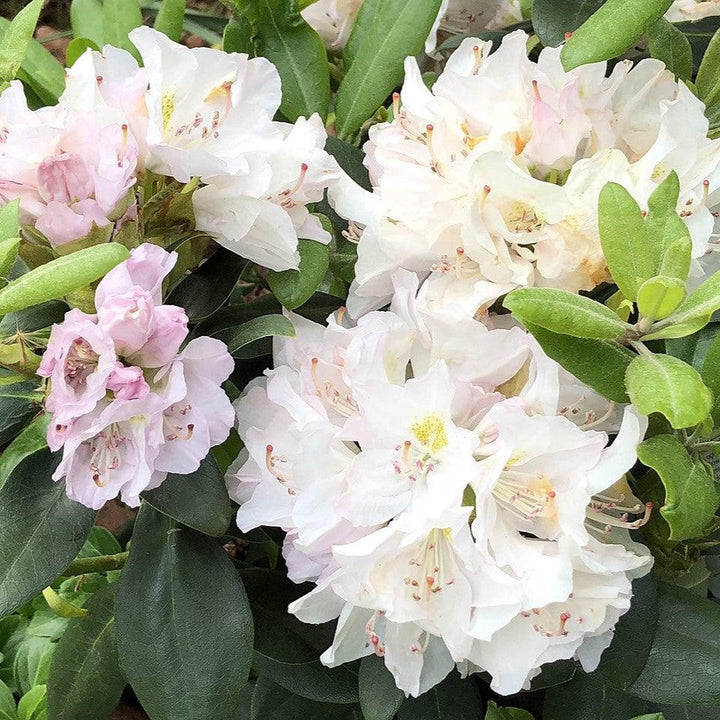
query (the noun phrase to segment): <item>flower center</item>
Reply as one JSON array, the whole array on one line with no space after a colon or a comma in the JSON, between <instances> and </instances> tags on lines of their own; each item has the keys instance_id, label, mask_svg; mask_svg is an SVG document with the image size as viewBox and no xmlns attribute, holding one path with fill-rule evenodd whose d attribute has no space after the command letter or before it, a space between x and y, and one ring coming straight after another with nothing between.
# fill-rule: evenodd
<instances>
[{"instance_id":1,"label":"flower center","mask_svg":"<svg viewBox=\"0 0 720 720\"><path fill-rule=\"evenodd\" d=\"M94 373L97 368L99 356L85 339L81 338L76 338L71 345L66 357L64 369L64 375L66 383L76 392L83 389L86 384L87 378Z\"/></svg>"},{"instance_id":2,"label":"flower center","mask_svg":"<svg viewBox=\"0 0 720 720\"><path fill-rule=\"evenodd\" d=\"M449 444L444 422L437 414L431 414L414 423L411 429L412 433L423 448L434 455Z\"/></svg>"},{"instance_id":3,"label":"flower center","mask_svg":"<svg viewBox=\"0 0 720 720\"><path fill-rule=\"evenodd\" d=\"M512 470L507 465L500 475L492 491L493 496L498 503L518 517L525 521L530 521L538 517L551 517L555 515L554 499L556 495L548 478L541 474L533 475Z\"/></svg>"},{"instance_id":4,"label":"flower center","mask_svg":"<svg viewBox=\"0 0 720 720\"><path fill-rule=\"evenodd\" d=\"M117 423L113 423L103 430L89 442L91 455L89 463L93 482L99 487L105 487L111 480L111 474L120 468L122 448L127 438L123 433L121 426Z\"/></svg>"},{"instance_id":5,"label":"flower center","mask_svg":"<svg viewBox=\"0 0 720 720\"><path fill-rule=\"evenodd\" d=\"M169 442L177 440L189 440L192 438L195 425L186 421L186 417L192 410L191 404L173 404L163 412L163 425L165 440Z\"/></svg>"},{"instance_id":6,"label":"flower center","mask_svg":"<svg viewBox=\"0 0 720 720\"><path fill-rule=\"evenodd\" d=\"M452 559L452 535L450 529L433 529L422 542L418 545L417 550L409 562L410 570L403 580L415 602L426 601L446 587L455 583L453 572L455 564Z\"/></svg>"},{"instance_id":7,"label":"flower center","mask_svg":"<svg viewBox=\"0 0 720 720\"><path fill-rule=\"evenodd\" d=\"M273 445L269 444L266 447L265 463L267 468L271 475L275 477L282 486L286 488L288 494L292 496L297 495L297 489L291 485L291 478L288 472L288 461L284 456L275 454Z\"/></svg>"}]
</instances>

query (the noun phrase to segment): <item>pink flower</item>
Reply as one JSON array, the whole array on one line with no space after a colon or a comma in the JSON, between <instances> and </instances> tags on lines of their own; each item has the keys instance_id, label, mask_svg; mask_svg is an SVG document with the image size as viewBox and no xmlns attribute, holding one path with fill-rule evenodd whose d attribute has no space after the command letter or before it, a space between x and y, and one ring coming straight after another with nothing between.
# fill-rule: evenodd
<instances>
[{"instance_id":1,"label":"pink flower","mask_svg":"<svg viewBox=\"0 0 720 720\"><path fill-rule=\"evenodd\" d=\"M46 403L47 410L54 413L54 425L66 426L76 418L93 410L98 402L105 396L107 380L116 367L116 357L112 340L96 323L94 318L77 309L67 312L63 324L53 325L48 346L37 373L51 379L51 391Z\"/></svg>"},{"instance_id":2,"label":"pink flower","mask_svg":"<svg viewBox=\"0 0 720 720\"><path fill-rule=\"evenodd\" d=\"M94 509L99 509L109 500L120 494L123 501L133 506L139 505L139 495L150 484L154 465L162 439L162 400L158 395L151 393L142 399L105 401L92 412L77 421L65 440L63 458L52 478L57 481L65 477L67 494L72 499Z\"/></svg>"},{"instance_id":3,"label":"pink flower","mask_svg":"<svg viewBox=\"0 0 720 720\"><path fill-rule=\"evenodd\" d=\"M228 378L235 364L222 341L206 337L200 337L191 341L175 362L170 370L166 394L169 403L163 413L163 429L165 442L160 449L156 464L157 469L164 472L189 473L197 469L211 447L223 442L234 424L235 414L231 404L220 384Z\"/></svg>"},{"instance_id":4,"label":"pink flower","mask_svg":"<svg viewBox=\"0 0 720 720\"><path fill-rule=\"evenodd\" d=\"M178 352L181 345L188 333L188 319L184 310L180 307L169 305L161 305L154 308L154 329L147 341L139 350L128 358L132 362L145 368L158 368L166 365L172 361Z\"/></svg>"},{"instance_id":5,"label":"pink flower","mask_svg":"<svg viewBox=\"0 0 720 720\"><path fill-rule=\"evenodd\" d=\"M156 329L155 307L151 294L137 285L126 292L109 297L103 304L98 307L98 323L113 340L117 354L124 357L132 354L142 348Z\"/></svg>"},{"instance_id":6,"label":"pink flower","mask_svg":"<svg viewBox=\"0 0 720 720\"><path fill-rule=\"evenodd\" d=\"M136 366L128 367L123 366L122 363L118 362L115 370L110 377L107 384L107 389L114 393L116 399L123 400L141 399L145 397L149 394L150 390L149 386L144 377L142 369Z\"/></svg>"},{"instance_id":7,"label":"pink flower","mask_svg":"<svg viewBox=\"0 0 720 720\"><path fill-rule=\"evenodd\" d=\"M162 301L162 281L171 271L177 260L177 252L169 253L160 247L149 243L145 243L132 251L130 258L116 267L108 273L98 285L95 297L96 307L102 306L106 300L116 295L122 294L130 290L135 286L150 293L154 303L159 305Z\"/></svg>"}]
</instances>

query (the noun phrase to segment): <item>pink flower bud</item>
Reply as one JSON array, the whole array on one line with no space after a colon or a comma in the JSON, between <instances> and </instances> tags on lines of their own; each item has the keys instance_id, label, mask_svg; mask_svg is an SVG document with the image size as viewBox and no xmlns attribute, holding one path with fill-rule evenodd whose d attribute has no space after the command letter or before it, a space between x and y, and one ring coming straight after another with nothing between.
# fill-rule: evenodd
<instances>
[{"instance_id":1,"label":"pink flower bud","mask_svg":"<svg viewBox=\"0 0 720 720\"><path fill-rule=\"evenodd\" d=\"M125 400L142 399L150 392L150 388L144 377L142 369L136 366L126 367L118 362L115 370L108 380L107 388L115 394L116 399Z\"/></svg>"},{"instance_id":2,"label":"pink flower bud","mask_svg":"<svg viewBox=\"0 0 720 720\"><path fill-rule=\"evenodd\" d=\"M155 310L152 296L146 291L136 286L122 294L109 297L98 309L98 322L108 336L112 338L115 344L116 352L119 356L127 356L136 352L148 341L155 329Z\"/></svg>"},{"instance_id":3,"label":"pink flower bud","mask_svg":"<svg viewBox=\"0 0 720 720\"><path fill-rule=\"evenodd\" d=\"M154 314L155 322L155 329L144 345L128 359L130 361L143 367L158 368L166 365L174 359L188 333L188 319L184 310L180 307L168 305L162 305L155 308Z\"/></svg>"}]
</instances>

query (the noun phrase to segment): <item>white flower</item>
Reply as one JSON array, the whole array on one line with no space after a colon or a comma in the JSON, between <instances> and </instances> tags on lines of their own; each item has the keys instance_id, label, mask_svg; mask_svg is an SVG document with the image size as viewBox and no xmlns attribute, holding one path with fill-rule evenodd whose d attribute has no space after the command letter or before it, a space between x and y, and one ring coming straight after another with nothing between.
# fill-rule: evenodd
<instances>
[{"instance_id":1,"label":"white flower","mask_svg":"<svg viewBox=\"0 0 720 720\"><path fill-rule=\"evenodd\" d=\"M234 252L274 270L284 270L298 267L300 258L297 248L298 238L311 239L327 245L331 236L322 226L318 218L307 211L306 204L321 200L325 188L340 177L340 170L333 158L323 150L327 134L318 115L314 115L308 120L300 118L295 125L274 122L275 139L264 150L247 156L247 172L207 178L207 184L192 195L197 229L208 232L221 244Z\"/></svg>"},{"instance_id":2,"label":"white flower","mask_svg":"<svg viewBox=\"0 0 720 720\"><path fill-rule=\"evenodd\" d=\"M357 15L364 0L316 0L303 9L301 13L305 21L318 32L328 50L339 50L344 47L351 33Z\"/></svg>"},{"instance_id":3,"label":"white flower","mask_svg":"<svg viewBox=\"0 0 720 720\"><path fill-rule=\"evenodd\" d=\"M690 21L695 22L707 17L720 15L720 0L675 0L664 17L671 22L685 22Z\"/></svg>"},{"instance_id":4,"label":"white flower","mask_svg":"<svg viewBox=\"0 0 720 720\"><path fill-rule=\"evenodd\" d=\"M395 120L371 128L366 160L374 188L372 196L341 183L330 195L339 213L365 226L359 242L356 276L348 307L354 317L387 303L393 292L392 272L399 267L411 271L422 281L421 300L432 313L473 316L514 287L532 285L558 287L572 291L589 290L609 279L597 228L597 196L608 180L622 183L645 210L650 193L675 168L682 183L678 207L693 237L693 256L704 255L712 229L710 212L720 186L720 141L708 139L702 103L657 60L644 60L634 67L619 62L607 78L603 62L564 72L557 48L544 49L536 63L527 58L525 32L508 34L494 53L491 45L469 37L452 56L431 91L424 84L416 62L408 58L404 86L394 108Z\"/></svg>"},{"instance_id":5,"label":"white flower","mask_svg":"<svg viewBox=\"0 0 720 720\"><path fill-rule=\"evenodd\" d=\"M192 178L248 171L247 153L262 149L273 140L276 132L271 119L280 105L281 93L279 76L273 65L264 58L248 59L248 55L224 52L207 48L188 48L170 40L163 34L141 26L130 33L130 38L140 52L149 80L149 88L146 100L149 119L147 141L149 149L147 167L154 172L170 175L181 182L187 182Z\"/></svg>"}]
</instances>

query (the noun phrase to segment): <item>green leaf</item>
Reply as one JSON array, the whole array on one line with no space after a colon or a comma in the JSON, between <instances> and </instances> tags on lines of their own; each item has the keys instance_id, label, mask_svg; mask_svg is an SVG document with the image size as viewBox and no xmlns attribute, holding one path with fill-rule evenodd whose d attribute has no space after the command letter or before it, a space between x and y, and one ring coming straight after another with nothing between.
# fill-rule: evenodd
<instances>
[{"instance_id":1,"label":"green leaf","mask_svg":"<svg viewBox=\"0 0 720 720\"><path fill-rule=\"evenodd\" d=\"M108 555L113 555L121 552L122 548L115 537L106 529L97 525L92 528L88 537L78 555L78 559L82 559L94 557L100 557Z\"/></svg>"},{"instance_id":2,"label":"green leaf","mask_svg":"<svg viewBox=\"0 0 720 720\"><path fill-rule=\"evenodd\" d=\"M659 18L648 27L649 46L651 57L661 60L679 79L690 80L693 72L693 62L692 49L690 43L684 34L671 23L663 18Z\"/></svg>"},{"instance_id":3,"label":"green leaf","mask_svg":"<svg viewBox=\"0 0 720 720\"><path fill-rule=\"evenodd\" d=\"M626 375L626 385L631 401L643 414L648 415L658 412L664 415L675 429L692 427L701 423L707 418L713 403L713 397L696 370L679 359L666 355L644 354L635 358L628 368Z\"/></svg>"},{"instance_id":4,"label":"green leaf","mask_svg":"<svg viewBox=\"0 0 720 720\"><path fill-rule=\"evenodd\" d=\"M252 319L238 327L230 328L217 333L216 337L226 343L229 353L234 354L246 346L263 338L278 336L295 337L295 329L289 319L281 315L264 315Z\"/></svg>"},{"instance_id":5,"label":"green leaf","mask_svg":"<svg viewBox=\"0 0 720 720\"><path fill-rule=\"evenodd\" d=\"M612 643L602 655L596 674L601 677L606 684L618 690L626 691L639 676L645 665L651 649L657 626L658 615L657 585L652 573L634 580L632 588L633 594L630 610L622 616L616 625Z\"/></svg>"},{"instance_id":6,"label":"green leaf","mask_svg":"<svg viewBox=\"0 0 720 720\"><path fill-rule=\"evenodd\" d=\"M605 686L599 678L578 672L572 681L556 688L551 688L546 694L543 709L543 720L624 720L649 711L648 702Z\"/></svg>"},{"instance_id":7,"label":"green leaf","mask_svg":"<svg viewBox=\"0 0 720 720\"><path fill-rule=\"evenodd\" d=\"M598 216L601 244L609 269L616 284L626 298L635 301L640 284L655 274L655 266L651 244L648 238L645 223L638 204L624 187L616 183L607 183L599 195Z\"/></svg>"},{"instance_id":8,"label":"green leaf","mask_svg":"<svg viewBox=\"0 0 720 720\"><path fill-rule=\"evenodd\" d=\"M6 684L0 680L0 720L17 720L16 705L13 694Z\"/></svg>"},{"instance_id":9,"label":"green leaf","mask_svg":"<svg viewBox=\"0 0 720 720\"><path fill-rule=\"evenodd\" d=\"M643 317L650 321L666 318L676 310L682 302L686 294L684 281L678 278L662 276L656 276L645 281L638 290L637 301L638 309Z\"/></svg>"},{"instance_id":10,"label":"green leaf","mask_svg":"<svg viewBox=\"0 0 720 720\"><path fill-rule=\"evenodd\" d=\"M404 693L398 689L393 676L386 667L383 659L373 654L362 659L359 674L359 695L363 716L367 720L392 720L405 698Z\"/></svg>"},{"instance_id":11,"label":"green leaf","mask_svg":"<svg viewBox=\"0 0 720 720\"><path fill-rule=\"evenodd\" d=\"M300 15L295 0L251 0L240 5L251 24L257 54L266 57L276 66L282 81L283 96L280 110L285 117L293 123L300 116L308 117L316 112L326 121L330 98L330 80L327 56L322 40Z\"/></svg>"},{"instance_id":12,"label":"green leaf","mask_svg":"<svg viewBox=\"0 0 720 720\"><path fill-rule=\"evenodd\" d=\"M714 312L720 309L720 272L712 275L699 286L677 309L671 316L651 327L651 332L644 336L642 340L682 337L696 332L704 327L710 320Z\"/></svg>"},{"instance_id":13,"label":"green leaf","mask_svg":"<svg viewBox=\"0 0 720 720\"><path fill-rule=\"evenodd\" d=\"M116 243L109 243L84 249L70 255L58 258L36 268L14 280L0 291L0 315L2 315L50 300L59 298L102 277L118 264L129 258L129 251L123 246Z\"/></svg>"},{"instance_id":14,"label":"green leaf","mask_svg":"<svg viewBox=\"0 0 720 720\"><path fill-rule=\"evenodd\" d=\"M226 26L223 33L223 49L227 52L245 53L252 57L255 52L252 36L252 28L249 21L246 16L238 11L233 19L231 19Z\"/></svg>"},{"instance_id":15,"label":"green leaf","mask_svg":"<svg viewBox=\"0 0 720 720\"><path fill-rule=\"evenodd\" d=\"M70 14L71 26L74 38L85 38L91 41L99 48L103 47L105 40L103 24L103 10L100 0L72 0L70 8Z\"/></svg>"},{"instance_id":16,"label":"green leaf","mask_svg":"<svg viewBox=\"0 0 720 720\"><path fill-rule=\"evenodd\" d=\"M192 473L181 475L170 473L165 481L157 488L143 493L142 498L155 509L191 528L210 536L219 537L227 531L234 514L223 477L213 456L209 454L202 462L198 470ZM202 498L202 502L198 502L198 498Z\"/></svg>"},{"instance_id":17,"label":"green leaf","mask_svg":"<svg viewBox=\"0 0 720 720\"><path fill-rule=\"evenodd\" d=\"M177 305L184 308L191 322L196 322L210 316L226 302L234 289L242 272L249 262L236 254L224 248L218 248L212 256L195 271L176 286L166 300L167 304Z\"/></svg>"},{"instance_id":18,"label":"green leaf","mask_svg":"<svg viewBox=\"0 0 720 720\"><path fill-rule=\"evenodd\" d=\"M545 46L556 47L565 42L566 33L575 31L581 25L602 5L604 0L534 0L532 7L532 19L533 29Z\"/></svg>"},{"instance_id":19,"label":"green leaf","mask_svg":"<svg viewBox=\"0 0 720 720\"><path fill-rule=\"evenodd\" d=\"M34 92L39 102L34 107L55 104L59 96L63 92L65 85L65 77L64 68L44 46L35 40L31 39L26 49L25 56L17 76L28 88ZM10 24L7 19L0 17L0 42Z\"/></svg>"},{"instance_id":20,"label":"green leaf","mask_svg":"<svg viewBox=\"0 0 720 720\"><path fill-rule=\"evenodd\" d=\"M701 364L701 375L705 385L714 393L715 401L712 412L713 418L717 427L720 423L720 334L717 334L709 347Z\"/></svg>"},{"instance_id":21,"label":"green leaf","mask_svg":"<svg viewBox=\"0 0 720 720\"><path fill-rule=\"evenodd\" d=\"M641 716L637 716L631 720L666 720L665 716L661 713L653 713L651 714L646 714Z\"/></svg>"},{"instance_id":22,"label":"green leaf","mask_svg":"<svg viewBox=\"0 0 720 720\"><path fill-rule=\"evenodd\" d=\"M51 476L57 462L47 450L29 456L15 468L0 491L0 617L6 615L22 605L56 579L76 556L92 528L95 512L69 499L65 493L64 482L53 483Z\"/></svg>"},{"instance_id":23,"label":"green leaf","mask_svg":"<svg viewBox=\"0 0 720 720\"><path fill-rule=\"evenodd\" d=\"M327 246L312 240L300 240L298 248L300 255L300 261L299 270L269 271L267 275L267 279L273 293L286 309L293 310L306 303L319 287L329 267L329 250Z\"/></svg>"},{"instance_id":24,"label":"green leaf","mask_svg":"<svg viewBox=\"0 0 720 720\"><path fill-rule=\"evenodd\" d=\"M605 306L588 298L566 291L547 288L524 288L513 291L506 296L503 305L520 319L559 334L570 335L575 337L605 340L616 340L622 337L629 327L611 310Z\"/></svg>"},{"instance_id":25,"label":"green leaf","mask_svg":"<svg viewBox=\"0 0 720 720\"><path fill-rule=\"evenodd\" d=\"M93 41L83 37L77 37L71 41L66 50L66 63L68 67L72 67L75 63L88 49L95 50L100 49Z\"/></svg>"},{"instance_id":26,"label":"green leaf","mask_svg":"<svg viewBox=\"0 0 720 720\"><path fill-rule=\"evenodd\" d=\"M632 694L655 703L668 704L720 703L720 636L716 630L720 625L720 605L683 589L661 583L658 587L659 609L658 627L648 661L642 673L629 690ZM692 711L684 717L696 718Z\"/></svg>"},{"instance_id":27,"label":"green leaf","mask_svg":"<svg viewBox=\"0 0 720 720\"><path fill-rule=\"evenodd\" d=\"M0 455L0 489L4 485L10 475L21 462L31 455L47 447L46 434L50 419L49 415L43 414L24 429Z\"/></svg>"},{"instance_id":28,"label":"green leaf","mask_svg":"<svg viewBox=\"0 0 720 720\"><path fill-rule=\"evenodd\" d=\"M131 31L144 23L138 0L103 0L103 23L104 43L119 47L129 52L139 61L140 55L128 36Z\"/></svg>"},{"instance_id":29,"label":"green leaf","mask_svg":"<svg viewBox=\"0 0 720 720\"><path fill-rule=\"evenodd\" d=\"M21 698L18 704L18 720L47 720L46 705L46 685L38 685L33 688Z\"/></svg>"},{"instance_id":30,"label":"green leaf","mask_svg":"<svg viewBox=\"0 0 720 720\"><path fill-rule=\"evenodd\" d=\"M0 207L0 241L19 238L19 200L14 200Z\"/></svg>"},{"instance_id":31,"label":"green leaf","mask_svg":"<svg viewBox=\"0 0 720 720\"><path fill-rule=\"evenodd\" d=\"M713 105L720 97L720 29L714 33L714 34L705 52L696 77L695 85L699 98L708 106Z\"/></svg>"},{"instance_id":32,"label":"green leaf","mask_svg":"<svg viewBox=\"0 0 720 720\"><path fill-rule=\"evenodd\" d=\"M154 25L154 29L165 34L174 41L179 42L182 34L186 0L162 0Z\"/></svg>"},{"instance_id":33,"label":"green leaf","mask_svg":"<svg viewBox=\"0 0 720 720\"><path fill-rule=\"evenodd\" d=\"M372 188L367 168L364 165L365 154L357 148L335 137L329 135L326 141L325 150L335 158L342 169L345 172L359 185L370 192ZM365 8L368 4L367 0L361 8Z\"/></svg>"},{"instance_id":34,"label":"green leaf","mask_svg":"<svg viewBox=\"0 0 720 720\"><path fill-rule=\"evenodd\" d=\"M18 646L13 663L13 675L17 689L20 694L27 694L34 686L43 684L47 681L51 660L56 647L55 643L48 638L27 635Z\"/></svg>"},{"instance_id":35,"label":"green leaf","mask_svg":"<svg viewBox=\"0 0 720 720\"><path fill-rule=\"evenodd\" d=\"M643 463L657 472L661 479L665 488L665 503L660 511L670 527L670 539L679 541L702 537L710 524L720 502L713 478L701 461L694 461L682 443L673 435L658 435L644 441L638 448L638 457Z\"/></svg>"},{"instance_id":36,"label":"green leaf","mask_svg":"<svg viewBox=\"0 0 720 720\"><path fill-rule=\"evenodd\" d=\"M340 85L336 98L336 125L340 139L348 141L353 140L365 121L372 116L402 79L403 75L403 63L406 57L416 55L423 49L425 41L438 14L441 0L387 0L381 3L376 16L356 53L351 66Z\"/></svg>"},{"instance_id":37,"label":"green leaf","mask_svg":"<svg viewBox=\"0 0 720 720\"><path fill-rule=\"evenodd\" d=\"M625 403L629 401L625 387L624 379L627 368L635 356L632 352L616 343L607 341L578 338L553 332L526 322L525 325L542 347L546 354L584 383L588 385L605 397L617 403Z\"/></svg>"},{"instance_id":38,"label":"green leaf","mask_svg":"<svg viewBox=\"0 0 720 720\"><path fill-rule=\"evenodd\" d=\"M250 716L240 716L239 720L355 720L355 716L351 715L347 705L334 705L327 703L319 703L293 694L289 691L275 684L267 677L261 676L258 681L251 702ZM356 720L362 720L358 715Z\"/></svg>"},{"instance_id":39,"label":"green leaf","mask_svg":"<svg viewBox=\"0 0 720 720\"><path fill-rule=\"evenodd\" d=\"M677 278L684 282L688 278L691 262L692 242L689 236L680 237L668 246L662 258L659 270L659 275Z\"/></svg>"},{"instance_id":40,"label":"green leaf","mask_svg":"<svg viewBox=\"0 0 720 720\"><path fill-rule=\"evenodd\" d=\"M672 0L607 0L583 25L574 32L561 51L561 60L566 72L585 64L607 60L620 56L642 37L649 25L664 15L672 4Z\"/></svg>"},{"instance_id":41,"label":"green leaf","mask_svg":"<svg viewBox=\"0 0 720 720\"><path fill-rule=\"evenodd\" d=\"M7 83L16 77L23 61L29 44L32 39L44 1L45 0L32 0L18 12L8 26L0 43L0 89L2 89L3 83Z\"/></svg>"},{"instance_id":42,"label":"green leaf","mask_svg":"<svg viewBox=\"0 0 720 720\"><path fill-rule=\"evenodd\" d=\"M346 73L349 68L350 68L359 49L363 44L372 28L380 8L382 4L382 0L364 0L358 10L352 30L347 42L343 50L343 60Z\"/></svg>"},{"instance_id":43,"label":"green leaf","mask_svg":"<svg viewBox=\"0 0 720 720\"><path fill-rule=\"evenodd\" d=\"M489 701L486 712L485 720L534 720L532 714L525 710L511 707L498 707L494 701Z\"/></svg>"},{"instance_id":44,"label":"green leaf","mask_svg":"<svg viewBox=\"0 0 720 720\"><path fill-rule=\"evenodd\" d=\"M243 689L252 658L252 619L242 582L230 559L217 541L182 526L143 503L134 528L130 557L118 584L115 612L121 667L147 713L155 720L208 720L216 718L235 718L242 702Z\"/></svg>"},{"instance_id":45,"label":"green leaf","mask_svg":"<svg viewBox=\"0 0 720 720\"><path fill-rule=\"evenodd\" d=\"M482 701L478 686L472 678L462 679L454 671L441 683L417 698L408 698L399 709L398 720L466 720L480 717L482 710Z\"/></svg>"},{"instance_id":46,"label":"green leaf","mask_svg":"<svg viewBox=\"0 0 720 720\"><path fill-rule=\"evenodd\" d=\"M87 605L90 615L70 622L56 649L51 665L47 688L48 709L53 720L107 720L120 698L126 683L119 669L114 616L114 585L109 585L93 596Z\"/></svg>"}]
</instances>

